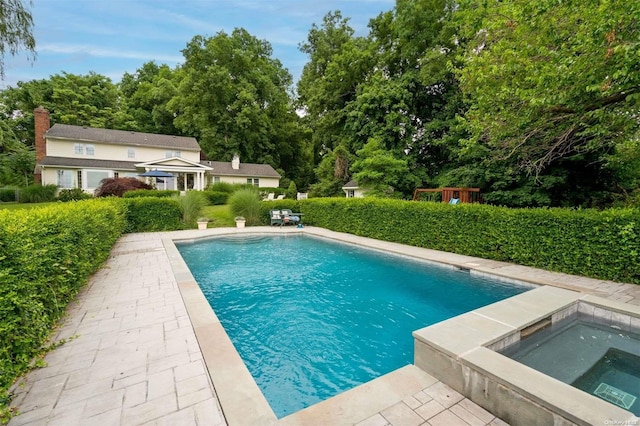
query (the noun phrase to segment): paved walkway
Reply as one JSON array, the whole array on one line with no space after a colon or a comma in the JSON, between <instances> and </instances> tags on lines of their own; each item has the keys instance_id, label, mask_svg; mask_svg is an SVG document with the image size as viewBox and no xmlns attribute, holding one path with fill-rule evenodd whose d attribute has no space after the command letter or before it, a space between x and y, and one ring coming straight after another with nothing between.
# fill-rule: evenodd
<instances>
[{"instance_id":1,"label":"paved walkway","mask_svg":"<svg viewBox=\"0 0 640 426\"><path fill-rule=\"evenodd\" d=\"M54 340L66 342L45 356L46 367L32 371L14 386L14 405L20 413L8 425L201 425L214 426L226 424L183 301L162 243L162 238L171 237L190 238L201 236L196 230L170 233L128 234L119 240L103 268L96 273L68 309L67 316L58 329ZM502 425L506 424L442 383L438 382L356 424L360 426L441 425ZM640 305L639 286L597 282L594 286L601 292L609 292L610 298Z\"/></svg>"}]
</instances>

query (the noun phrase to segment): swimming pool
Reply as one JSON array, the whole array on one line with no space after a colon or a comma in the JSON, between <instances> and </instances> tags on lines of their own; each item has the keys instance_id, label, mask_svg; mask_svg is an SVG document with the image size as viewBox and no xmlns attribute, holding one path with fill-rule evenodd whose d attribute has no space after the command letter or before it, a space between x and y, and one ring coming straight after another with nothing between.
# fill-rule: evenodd
<instances>
[{"instance_id":1,"label":"swimming pool","mask_svg":"<svg viewBox=\"0 0 640 426\"><path fill-rule=\"evenodd\" d=\"M439 267L409 259L302 235L273 237L253 236L213 239L196 243L177 245L181 254L254 378L279 418L412 362L413 357L412 331L425 326L527 290L528 288L482 279L452 268Z\"/></svg>"}]
</instances>

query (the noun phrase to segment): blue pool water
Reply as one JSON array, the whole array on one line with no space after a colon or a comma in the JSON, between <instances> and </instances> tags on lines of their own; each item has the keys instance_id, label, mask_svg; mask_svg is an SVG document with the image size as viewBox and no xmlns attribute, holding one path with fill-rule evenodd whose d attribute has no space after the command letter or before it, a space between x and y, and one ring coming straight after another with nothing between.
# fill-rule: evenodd
<instances>
[{"instance_id":1,"label":"blue pool water","mask_svg":"<svg viewBox=\"0 0 640 426\"><path fill-rule=\"evenodd\" d=\"M528 287L515 286L472 276L468 273L322 239L299 235L295 236L226 237L178 245L178 249L274 412L280 418L413 362L413 344L412 331L525 291Z\"/></svg>"}]
</instances>

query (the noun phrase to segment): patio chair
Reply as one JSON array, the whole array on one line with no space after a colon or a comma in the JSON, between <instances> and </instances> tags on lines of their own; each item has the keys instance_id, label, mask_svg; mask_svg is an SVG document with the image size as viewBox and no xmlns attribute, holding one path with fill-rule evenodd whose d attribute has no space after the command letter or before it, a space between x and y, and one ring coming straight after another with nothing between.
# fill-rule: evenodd
<instances>
[{"instance_id":1,"label":"patio chair","mask_svg":"<svg viewBox=\"0 0 640 426\"><path fill-rule=\"evenodd\" d=\"M280 210L270 210L270 223L273 227L273 225L277 225L282 226L284 223L281 212Z\"/></svg>"},{"instance_id":2,"label":"patio chair","mask_svg":"<svg viewBox=\"0 0 640 426\"><path fill-rule=\"evenodd\" d=\"M291 224L293 225L297 225L300 221L300 217L292 213L293 212L289 209L283 209L282 211L281 209L281 214L283 222L283 225Z\"/></svg>"}]
</instances>

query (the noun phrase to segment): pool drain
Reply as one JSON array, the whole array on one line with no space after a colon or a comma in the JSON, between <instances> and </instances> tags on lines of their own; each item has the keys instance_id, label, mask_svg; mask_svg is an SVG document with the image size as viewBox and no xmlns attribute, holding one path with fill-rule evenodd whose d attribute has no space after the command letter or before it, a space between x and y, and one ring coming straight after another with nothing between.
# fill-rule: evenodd
<instances>
[{"instance_id":1,"label":"pool drain","mask_svg":"<svg viewBox=\"0 0 640 426\"><path fill-rule=\"evenodd\" d=\"M623 408L629 410L635 401L636 397L617 388L602 382L598 386L594 392L594 394L605 400L606 400Z\"/></svg>"}]
</instances>

